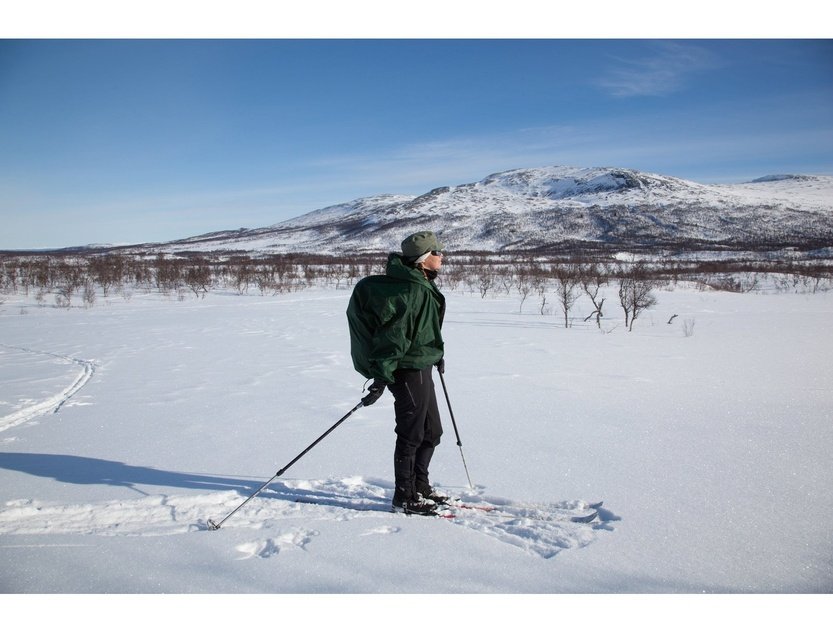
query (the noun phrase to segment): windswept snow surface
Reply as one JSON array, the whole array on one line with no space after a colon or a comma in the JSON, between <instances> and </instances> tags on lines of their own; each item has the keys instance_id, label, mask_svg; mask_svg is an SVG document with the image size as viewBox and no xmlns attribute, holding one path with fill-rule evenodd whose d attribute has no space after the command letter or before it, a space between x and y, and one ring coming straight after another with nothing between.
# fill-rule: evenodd
<instances>
[{"instance_id":1,"label":"windswept snow surface","mask_svg":"<svg viewBox=\"0 0 833 633\"><path fill-rule=\"evenodd\" d=\"M833 294L728 294L680 288L658 292L658 304L627 333L612 305L601 329L580 319L592 310L580 300L571 330L527 300L521 313L518 299L448 292L446 381L475 490L469 490L450 419L432 465L435 484L473 504L503 504L501 511L459 510L450 520L407 517L387 512L392 486L392 396L357 412L217 531L206 530L207 519L220 520L359 402L363 380L351 367L345 316L349 290L313 290L273 297L220 294L182 301L158 295L100 298L93 309L40 307L29 298L10 298L0 308L0 589L6 593L550 593L830 592L833 586L833 365L830 361ZM598 519L586 525L565 520L598 499L605 501Z\"/></svg>"}]
</instances>

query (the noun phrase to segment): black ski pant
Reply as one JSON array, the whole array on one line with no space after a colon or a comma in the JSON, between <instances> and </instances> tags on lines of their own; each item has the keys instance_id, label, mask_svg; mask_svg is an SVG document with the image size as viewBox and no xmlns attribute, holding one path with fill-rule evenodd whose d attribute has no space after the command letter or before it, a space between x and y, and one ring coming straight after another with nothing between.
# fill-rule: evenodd
<instances>
[{"instance_id":1,"label":"black ski pant","mask_svg":"<svg viewBox=\"0 0 833 633\"><path fill-rule=\"evenodd\" d=\"M397 491L406 498L414 498L416 481L429 486L428 468L435 448L439 443L443 431L440 418L434 386L431 366L423 369L402 369L394 372L395 383L388 386L395 399L394 405L396 441L394 455L394 472Z\"/></svg>"}]
</instances>

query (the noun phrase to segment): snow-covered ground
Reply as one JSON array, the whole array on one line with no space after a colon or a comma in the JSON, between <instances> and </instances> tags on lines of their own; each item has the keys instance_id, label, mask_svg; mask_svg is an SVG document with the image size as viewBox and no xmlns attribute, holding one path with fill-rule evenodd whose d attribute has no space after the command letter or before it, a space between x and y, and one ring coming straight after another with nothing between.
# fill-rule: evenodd
<instances>
[{"instance_id":1,"label":"snow-covered ground","mask_svg":"<svg viewBox=\"0 0 833 633\"><path fill-rule=\"evenodd\" d=\"M508 503L503 512L459 511L453 520L406 517L385 512L392 487L392 397L387 394L374 406L360 409L217 532L205 529L207 519L220 520L354 406L362 395L363 379L352 369L344 313L350 290L312 290L281 296L214 294L182 301L157 294L101 297L93 308L38 306L32 298L12 297L0 306L0 591L7 593L524 593L830 593L833 588L833 366L830 360L833 294L728 294L680 287L657 292L658 304L626 332L612 295L602 329L581 320L591 310L580 300L571 330L556 313L542 316L532 298L519 313L519 299L448 292L446 381L475 490L469 490L450 418L431 475L440 487L473 502ZM597 499L605 502L598 518L588 525L561 520Z\"/></svg>"}]
</instances>

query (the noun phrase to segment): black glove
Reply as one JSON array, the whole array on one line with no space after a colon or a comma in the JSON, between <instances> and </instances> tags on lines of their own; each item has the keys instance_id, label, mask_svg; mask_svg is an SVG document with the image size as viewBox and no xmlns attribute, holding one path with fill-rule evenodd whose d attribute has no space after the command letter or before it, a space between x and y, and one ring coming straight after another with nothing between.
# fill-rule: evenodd
<instances>
[{"instance_id":1,"label":"black glove","mask_svg":"<svg viewBox=\"0 0 833 633\"><path fill-rule=\"evenodd\" d=\"M362 406L369 406L376 402L380 398L384 391L386 386L386 383L376 378L368 389L368 395L361 399Z\"/></svg>"},{"instance_id":2,"label":"black glove","mask_svg":"<svg viewBox=\"0 0 833 633\"><path fill-rule=\"evenodd\" d=\"M444 358L441 358L435 365L435 366L440 374L444 374L445 368L445 363Z\"/></svg>"}]
</instances>

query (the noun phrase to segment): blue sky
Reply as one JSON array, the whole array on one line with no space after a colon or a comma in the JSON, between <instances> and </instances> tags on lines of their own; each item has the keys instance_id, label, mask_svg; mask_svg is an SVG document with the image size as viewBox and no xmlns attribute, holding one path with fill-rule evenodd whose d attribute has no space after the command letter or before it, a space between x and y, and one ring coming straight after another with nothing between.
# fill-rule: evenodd
<instances>
[{"instance_id":1,"label":"blue sky","mask_svg":"<svg viewBox=\"0 0 833 633\"><path fill-rule=\"evenodd\" d=\"M472 182L506 169L552 165L628 167L705 182L738 182L773 173L833 174L833 40L705 40L697 39L471 40L44 40L6 39L0 45L0 250L169 240L221 229L265 226L325 206L380 193L419 194L438 186Z\"/></svg>"}]
</instances>

